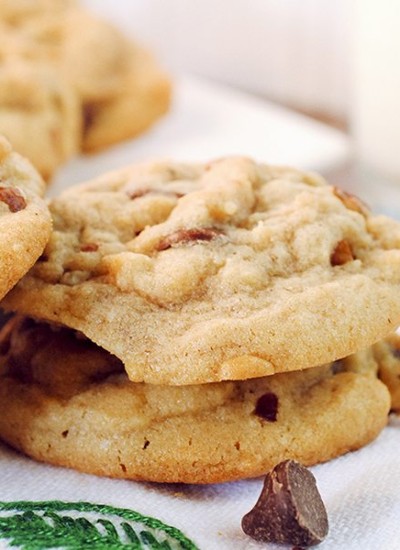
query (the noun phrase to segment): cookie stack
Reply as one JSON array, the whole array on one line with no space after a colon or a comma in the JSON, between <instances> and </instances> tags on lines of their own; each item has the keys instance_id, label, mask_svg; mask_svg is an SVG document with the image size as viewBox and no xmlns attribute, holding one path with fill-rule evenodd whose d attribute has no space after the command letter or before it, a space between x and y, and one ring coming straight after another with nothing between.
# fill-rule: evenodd
<instances>
[{"instance_id":1,"label":"cookie stack","mask_svg":"<svg viewBox=\"0 0 400 550\"><path fill-rule=\"evenodd\" d=\"M20 153L30 159L46 180L50 179L54 171L69 158L81 151L93 152L141 133L167 111L170 99L170 85L169 80L149 53L127 39L109 23L98 18L85 10L72 0L30 0L26 1L0 0L0 27L2 38L0 49L0 130Z\"/></svg>"},{"instance_id":2,"label":"cookie stack","mask_svg":"<svg viewBox=\"0 0 400 550\"><path fill-rule=\"evenodd\" d=\"M366 444L384 428L390 407L390 393L377 376L379 365L373 344L394 330L400 322L400 224L386 218L373 216L361 201L312 174L260 164L246 158L226 158L203 165L186 165L163 162L131 166L69 189L49 203L55 227L45 251L28 274L4 299L3 307L18 314L2 329L1 340L0 436L10 445L37 459L91 473L133 479L167 482L212 483L259 475L289 457L310 466Z\"/></svg>"}]
</instances>

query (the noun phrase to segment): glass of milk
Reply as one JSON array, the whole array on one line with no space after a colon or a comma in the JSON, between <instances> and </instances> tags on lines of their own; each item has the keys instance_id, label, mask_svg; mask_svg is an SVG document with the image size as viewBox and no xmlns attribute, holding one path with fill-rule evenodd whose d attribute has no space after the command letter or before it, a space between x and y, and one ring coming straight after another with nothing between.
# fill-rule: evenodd
<instances>
[{"instance_id":1,"label":"glass of milk","mask_svg":"<svg viewBox=\"0 0 400 550\"><path fill-rule=\"evenodd\" d=\"M400 217L400 2L396 0L353 0L354 4L352 34L353 40L352 91L350 110L351 118L351 129L354 140L356 160L360 171L360 176L369 192L374 192L375 199L386 213Z\"/></svg>"}]
</instances>

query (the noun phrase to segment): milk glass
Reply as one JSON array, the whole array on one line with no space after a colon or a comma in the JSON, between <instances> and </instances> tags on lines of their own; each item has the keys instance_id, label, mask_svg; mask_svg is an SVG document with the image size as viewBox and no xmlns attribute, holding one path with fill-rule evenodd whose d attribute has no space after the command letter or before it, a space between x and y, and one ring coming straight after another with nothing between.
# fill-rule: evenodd
<instances>
[{"instance_id":1,"label":"milk glass","mask_svg":"<svg viewBox=\"0 0 400 550\"><path fill-rule=\"evenodd\" d=\"M400 2L396 0L353 0L352 49L352 94L350 107L351 129L354 140L358 174L363 183L364 193L372 197L375 204L386 213L400 218Z\"/></svg>"}]
</instances>

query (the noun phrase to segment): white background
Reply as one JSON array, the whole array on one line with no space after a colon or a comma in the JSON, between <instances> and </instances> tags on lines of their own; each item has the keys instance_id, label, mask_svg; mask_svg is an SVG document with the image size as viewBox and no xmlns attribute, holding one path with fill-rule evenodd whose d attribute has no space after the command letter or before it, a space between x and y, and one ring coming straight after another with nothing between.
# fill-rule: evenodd
<instances>
[{"instance_id":1,"label":"white background","mask_svg":"<svg viewBox=\"0 0 400 550\"><path fill-rule=\"evenodd\" d=\"M85 4L93 11L106 15L128 33L151 47L168 68L176 71L207 76L281 102L308 110L328 112L335 116L343 117L347 112L349 93L349 29L352 12L352 1L345 0L125 0L84 0Z\"/></svg>"}]
</instances>

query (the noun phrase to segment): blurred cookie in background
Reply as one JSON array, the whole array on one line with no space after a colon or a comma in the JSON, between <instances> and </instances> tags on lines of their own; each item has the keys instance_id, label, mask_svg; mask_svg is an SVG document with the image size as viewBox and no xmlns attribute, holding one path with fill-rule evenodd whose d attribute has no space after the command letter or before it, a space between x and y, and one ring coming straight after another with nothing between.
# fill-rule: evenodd
<instances>
[{"instance_id":1,"label":"blurred cookie in background","mask_svg":"<svg viewBox=\"0 0 400 550\"><path fill-rule=\"evenodd\" d=\"M142 133L160 117L167 112L170 103L171 87L168 77L161 72L155 60L150 53L136 46L135 48L131 48L129 72L125 75L122 85L117 92L109 100L88 103L84 111L84 130L82 146L84 152L94 152Z\"/></svg>"},{"instance_id":2,"label":"blurred cookie in background","mask_svg":"<svg viewBox=\"0 0 400 550\"><path fill-rule=\"evenodd\" d=\"M76 0L0 0L0 19L12 25L18 25L26 21L28 19L43 14L44 12L56 14L61 17L66 9L77 5Z\"/></svg>"},{"instance_id":3,"label":"blurred cookie in background","mask_svg":"<svg viewBox=\"0 0 400 550\"><path fill-rule=\"evenodd\" d=\"M5 39L0 47L2 116L0 120L0 132L5 134L17 150L30 159L46 179L50 179L54 171L67 160L81 151L92 152L133 137L147 129L169 108L171 87L169 80L152 56L124 36L118 29L70 1L34 2L19 0L15 2L0 1L0 25ZM21 126L27 123L29 128L37 127L40 138L30 139L35 130L29 130L26 139L21 137ZM38 141L45 144L46 154L37 155ZM13 90L16 84L18 101Z\"/></svg>"},{"instance_id":4,"label":"blurred cookie in background","mask_svg":"<svg viewBox=\"0 0 400 550\"><path fill-rule=\"evenodd\" d=\"M70 84L58 78L56 74L45 66L21 59L15 61L7 60L0 65L0 130L13 145L16 150L30 160L46 180L49 180L58 166L79 152L81 140L82 120L80 107L77 95Z\"/></svg>"}]
</instances>

